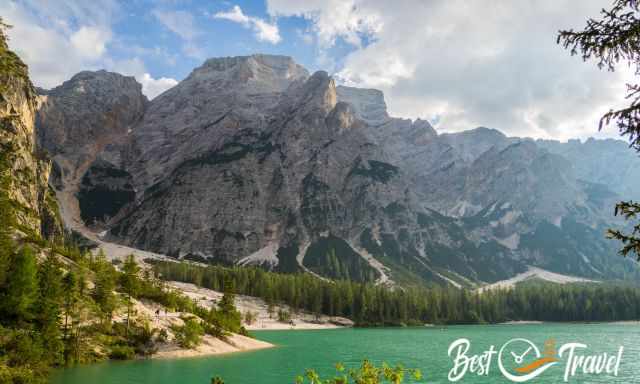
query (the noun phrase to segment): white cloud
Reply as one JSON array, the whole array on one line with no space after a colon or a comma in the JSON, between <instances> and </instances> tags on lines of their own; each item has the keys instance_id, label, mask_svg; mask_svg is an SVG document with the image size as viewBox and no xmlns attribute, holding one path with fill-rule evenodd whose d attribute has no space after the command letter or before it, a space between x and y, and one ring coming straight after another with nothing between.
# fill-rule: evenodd
<instances>
[{"instance_id":1,"label":"white cloud","mask_svg":"<svg viewBox=\"0 0 640 384\"><path fill-rule=\"evenodd\" d=\"M384 24L382 18L376 10L368 7L365 2L357 2L350 0L312 0L308 1L284 0L267 0L267 11L274 16L299 16L304 17L312 21L314 31L317 35L321 47L329 47L333 45L338 37L355 46L361 46L361 35L368 35L379 32ZM388 8L403 8L394 3L387 2Z\"/></svg>"},{"instance_id":2,"label":"white cloud","mask_svg":"<svg viewBox=\"0 0 640 384\"><path fill-rule=\"evenodd\" d=\"M31 78L36 85L47 88L58 85L76 73L82 70L99 68L104 60L107 47L111 40L111 32L109 24L87 24L89 20L95 23L109 18L113 12L112 3L108 1L98 4L94 3L94 7L101 8L103 12L98 16L94 10L86 10L80 2L68 1L57 5L41 4L32 8L20 3L8 2L0 2L0 15L13 27L8 31L10 47L28 64ZM64 11L76 16L69 19L61 18ZM82 19L88 15L93 19Z\"/></svg>"},{"instance_id":3,"label":"white cloud","mask_svg":"<svg viewBox=\"0 0 640 384\"><path fill-rule=\"evenodd\" d=\"M234 5L230 11L224 12L218 12L212 16L217 19L223 19L238 23L245 27L253 30L257 39L258 40L268 42L272 44L276 44L280 42L281 38L277 24L268 22L260 18L245 15L242 10L238 5Z\"/></svg>"},{"instance_id":4,"label":"white cloud","mask_svg":"<svg viewBox=\"0 0 640 384\"><path fill-rule=\"evenodd\" d=\"M165 27L185 40L192 40L198 36L200 32L196 26L193 16L189 12L183 11L163 11L155 9L152 13Z\"/></svg>"},{"instance_id":5,"label":"white cloud","mask_svg":"<svg viewBox=\"0 0 640 384\"><path fill-rule=\"evenodd\" d=\"M189 57L197 59L202 59L206 57L206 53L197 45L196 40L198 37L202 35L202 32L197 26L194 18L192 14L186 11L164 11L157 9L151 12L157 19L163 25L172 32L181 37L185 41L182 47L182 51Z\"/></svg>"},{"instance_id":6,"label":"white cloud","mask_svg":"<svg viewBox=\"0 0 640 384\"><path fill-rule=\"evenodd\" d=\"M91 60L95 60L100 58L105 53L106 45L111 40L111 34L110 30L96 27L83 26L70 36L70 41L78 54Z\"/></svg>"},{"instance_id":7,"label":"white cloud","mask_svg":"<svg viewBox=\"0 0 640 384\"><path fill-rule=\"evenodd\" d=\"M87 2L68 0L59 4L51 5L34 3L31 8L29 3L0 2L0 13L5 21L14 26L8 31L10 47L28 64L31 78L35 85L46 88L55 87L82 70L106 69L126 75L132 75L142 84L143 92L147 97L152 98L178 83L175 79L163 77L153 78L146 69L143 61L139 57L123 60L113 60L107 52L112 39L110 24L114 4L107 0L98 3L92 2L90 7ZM164 53L157 47L157 54ZM149 53L142 48L141 53ZM90 20L94 24L87 24Z\"/></svg>"},{"instance_id":8,"label":"white cloud","mask_svg":"<svg viewBox=\"0 0 640 384\"><path fill-rule=\"evenodd\" d=\"M246 27L250 27L250 18L244 14L239 6L235 5L230 11L226 12L218 12L212 17L220 19L224 19L238 23L239 23Z\"/></svg>"},{"instance_id":9,"label":"white cloud","mask_svg":"<svg viewBox=\"0 0 640 384\"><path fill-rule=\"evenodd\" d=\"M282 40L279 34L279 30L277 25L268 23L263 20L259 19L254 19L253 22L254 29L256 36L259 41L264 41L276 44Z\"/></svg>"},{"instance_id":10,"label":"white cloud","mask_svg":"<svg viewBox=\"0 0 640 384\"><path fill-rule=\"evenodd\" d=\"M137 57L133 57L135 58L120 60L115 60L107 59L105 63L105 67L112 71L123 75L130 76L141 76L146 72L146 68L143 61Z\"/></svg>"},{"instance_id":11,"label":"white cloud","mask_svg":"<svg viewBox=\"0 0 640 384\"><path fill-rule=\"evenodd\" d=\"M142 85L142 92L150 99L154 98L165 91L179 83L176 79L164 77L154 78L148 73L143 61L137 57L132 59L116 61L111 61L107 63L107 67L111 70L124 75L130 76L134 76L138 82Z\"/></svg>"},{"instance_id":12,"label":"white cloud","mask_svg":"<svg viewBox=\"0 0 640 384\"><path fill-rule=\"evenodd\" d=\"M509 134L563 139L596 135L599 115L621 102L625 91L624 82L631 77L627 70L609 73L598 70L593 63L585 63L557 45L555 40L558 29L583 28L587 17L596 16L603 5L601 1L544 0L533 2L494 1L490 4L457 0L405 0L401 6L384 0L313 0L302 2L294 0L266 0L269 14L276 17L299 16L308 19L320 46L319 59L330 62L327 57L338 38L353 46L353 51L343 58L333 58L341 63L336 77L349 84L383 89L391 113L395 116L437 118L439 131L457 131L482 125L498 128ZM606 135L616 135L614 127Z\"/></svg>"},{"instance_id":13,"label":"white cloud","mask_svg":"<svg viewBox=\"0 0 640 384\"><path fill-rule=\"evenodd\" d=\"M136 77L137 80L142 84L143 92L149 99L153 99L160 94L178 84L178 82L176 79L163 77L155 79L148 73L144 73L141 77Z\"/></svg>"}]
</instances>

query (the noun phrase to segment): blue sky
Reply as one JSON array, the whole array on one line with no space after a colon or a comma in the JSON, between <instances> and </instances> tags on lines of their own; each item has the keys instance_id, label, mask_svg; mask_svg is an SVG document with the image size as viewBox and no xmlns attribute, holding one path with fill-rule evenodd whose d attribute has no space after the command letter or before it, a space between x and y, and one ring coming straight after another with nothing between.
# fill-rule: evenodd
<instances>
[{"instance_id":1,"label":"blue sky","mask_svg":"<svg viewBox=\"0 0 640 384\"><path fill-rule=\"evenodd\" d=\"M176 84L209 57L270 53L288 55L311 71L326 69L339 83L383 90L391 116L429 119L441 131L457 131L482 126L497 128L510 135L560 139L616 136L615 128L597 132L598 118L610 108L622 105L626 82L634 77L626 67L610 74L569 54L554 42L558 29L581 28L589 16L597 16L600 9L608 6L610 0L562 0L469 2L462 0L305 0L216 1L212 0L91 0L0 0L0 15L14 27L9 31L10 45L29 66L32 79L36 85L50 89L82 70L106 69L133 76L143 85L143 91L150 99Z\"/></svg>"},{"instance_id":2,"label":"blue sky","mask_svg":"<svg viewBox=\"0 0 640 384\"><path fill-rule=\"evenodd\" d=\"M219 12L227 12L235 5L239 6L244 14L264 20L269 20L264 3L256 2L237 2L232 5L228 2L192 1L187 4L171 5L157 5L151 13L147 2L139 2L129 5L114 25L114 32L121 37L122 47L114 47L113 55L121 59L126 59L131 56L130 46L158 49L142 55L149 73L154 77L167 76L181 80L195 67L200 65L205 58L210 57L248 55L256 52L289 55L295 53L296 60L310 69L316 69L314 43L304 42L302 34L309 26L309 22L301 17L284 18L278 22L279 35L286 37L276 43L256 40L254 31L236 22L223 19L216 19L212 16ZM188 12L193 19L193 37L186 39L168 28L156 15L165 14L180 18L181 12ZM191 44L197 47L197 52L186 53L182 46L187 44ZM192 24L182 17L182 24Z\"/></svg>"}]
</instances>

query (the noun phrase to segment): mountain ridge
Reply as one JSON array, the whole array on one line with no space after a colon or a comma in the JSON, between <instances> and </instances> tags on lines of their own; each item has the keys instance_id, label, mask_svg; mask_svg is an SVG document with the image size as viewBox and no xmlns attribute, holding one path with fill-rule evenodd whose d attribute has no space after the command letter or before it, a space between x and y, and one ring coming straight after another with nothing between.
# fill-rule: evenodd
<instances>
[{"instance_id":1,"label":"mountain ridge","mask_svg":"<svg viewBox=\"0 0 640 384\"><path fill-rule=\"evenodd\" d=\"M406 282L434 281L444 283L449 279L471 285L508 278L533 266L563 273L574 270L590 278L619 278L635 273L634 267L615 255L615 245L595 234L615 222L607 205L634 185L621 185L617 192L601 185L625 180L591 162L589 166L577 167L575 163L586 160L584 153L560 143L507 137L499 131L481 127L462 133L438 133L427 121L394 118L388 115L381 91L338 86L325 71L310 74L289 57L256 55L231 58L208 59L182 82L152 100L131 105L117 116L135 116L118 120L107 132L94 130L92 141L106 144L83 155L87 169L75 169L80 179L74 184L85 224L108 230L109 238L124 244L170 255L231 264L251 263L286 272L305 270L325 277ZM59 143L40 140L61 164L69 164L78 142L61 152ZM40 132L51 130L51 116L68 114L63 107L39 110ZM545 249L544 235L570 241L561 251ZM47 92L49 103L64 103L66 95ZM130 98L144 100L140 88L127 87ZM592 158L603 149L589 141ZM571 240L577 230L587 248ZM629 155L610 155L621 164L629 159ZM108 111L119 91L102 105ZM86 87L101 87L99 79ZM633 166L625 171L633 176Z\"/></svg>"}]
</instances>

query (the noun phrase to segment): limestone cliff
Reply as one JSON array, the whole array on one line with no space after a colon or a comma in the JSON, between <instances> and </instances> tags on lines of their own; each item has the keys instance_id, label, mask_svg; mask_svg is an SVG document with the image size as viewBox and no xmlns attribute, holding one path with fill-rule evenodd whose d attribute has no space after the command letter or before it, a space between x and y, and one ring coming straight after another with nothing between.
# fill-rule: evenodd
<instances>
[{"instance_id":1,"label":"limestone cliff","mask_svg":"<svg viewBox=\"0 0 640 384\"><path fill-rule=\"evenodd\" d=\"M3 226L10 227L12 232L17 236L36 238L42 236L50 238L60 236L62 232L55 197L48 185L48 180L51 169L51 163L47 158L45 153L36 149L34 120L38 99L34 89L29 79L26 65L12 52L8 49L4 36L0 35L0 197L2 204L1 218Z\"/></svg>"}]
</instances>

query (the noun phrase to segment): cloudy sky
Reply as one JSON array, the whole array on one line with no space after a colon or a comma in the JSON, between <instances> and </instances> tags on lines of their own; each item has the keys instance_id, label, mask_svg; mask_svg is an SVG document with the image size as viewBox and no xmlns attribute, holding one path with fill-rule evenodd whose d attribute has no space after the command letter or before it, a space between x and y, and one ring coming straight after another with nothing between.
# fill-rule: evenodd
<instances>
[{"instance_id":1,"label":"cloudy sky","mask_svg":"<svg viewBox=\"0 0 640 384\"><path fill-rule=\"evenodd\" d=\"M613 73L601 71L593 64L571 56L554 42L558 29L581 28L588 16L596 16L601 8L609 6L610 0L467 1L463 0L286 0L230 1L198 0L189 1L107 0L27 0L15 2L4 0L0 2L0 15L14 27L9 31L10 44L28 64L34 84L46 88L54 87L81 70L103 68L134 76L143 84L143 91L151 98L174 85L208 57L242 55L259 52L289 55L312 71L322 69L329 71L340 83L383 90L391 115L400 117L429 119L441 131L457 131L482 126L497 128L510 135L561 139L616 136L615 127L597 133L598 118L612 106L621 105L626 82L633 78L626 66Z\"/></svg>"}]
</instances>

